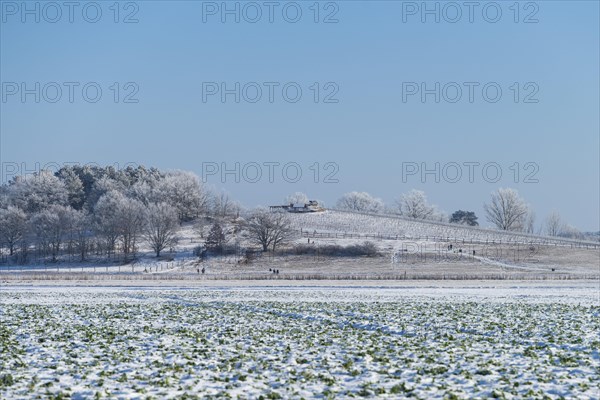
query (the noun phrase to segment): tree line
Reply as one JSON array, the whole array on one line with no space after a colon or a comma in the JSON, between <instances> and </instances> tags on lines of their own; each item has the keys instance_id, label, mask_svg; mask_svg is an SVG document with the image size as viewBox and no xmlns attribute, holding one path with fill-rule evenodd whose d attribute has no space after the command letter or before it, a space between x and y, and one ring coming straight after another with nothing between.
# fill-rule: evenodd
<instances>
[{"instance_id":1,"label":"tree line","mask_svg":"<svg viewBox=\"0 0 600 400\"><path fill-rule=\"evenodd\" d=\"M204 186L194 173L182 171L161 171L155 168L131 167L121 170L110 167L86 166L66 166L53 173L45 171L13 179L0 187L0 241L10 259L20 263L28 263L33 258L44 261L58 261L61 255L68 255L69 259L83 261L91 255L112 260L119 256L125 261L134 259L143 243L159 258L165 249L171 249L178 243L181 224L193 223L202 238L206 224L211 225L203 247L213 253L222 253L229 239L227 224L243 232L249 241L264 251L274 250L294 236L286 213L271 213L264 209L258 209L247 212L224 192L215 191Z\"/></svg>"},{"instance_id":2,"label":"tree line","mask_svg":"<svg viewBox=\"0 0 600 400\"><path fill-rule=\"evenodd\" d=\"M529 233L545 234L549 236L558 236L581 239L583 234L562 220L558 212L554 211L535 229L536 214L533 209L519 194L517 190L510 188L501 188L491 193L490 201L483 205L486 220L499 230ZM479 226L478 218L473 211L458 210L448 216L434 205L430 204L425 193L419 190L412 190L401 195L392 206L386 206L382 200L374 197L365 192L352 192L344 194L336 203L336 207L342 210L375 213L388 213L400 215L409 218L454 223L472 226Z\"/></svg>"},{"instance_id":3,"label":"tree line","mask_svg":"<svg viewBox=\"0 0 600 400\"><path fill-rule=\"evenodd\" d=\"M15 178L0 187L0 241L5 254L15 262L28 263L31 259L57 261L64 253L74 260L86 260L90 254L111 259L118 256L128 260L135 258L142 242L158 256L177 243L180 226L185 223L194 222L203 238L205 225L211 225L203 249L220 254L227 245L230 226L263 251L273 251L290 240L293 234L288 216L284 213L271 212L264 209L246 211L225 193L207 189L195 174L183 171L162 171L141 166L118 170L113 167L85 166L64 166L54 173L47 171ZM477 217L473 211L458 210L449 217L429 203L424 192L412 190L399 198L391 210L380 200L364 192L353 192L343 195L336 204L338 209L372 213L393 212L413 219L436 220L478 226ZM487 220L503 230L532 232L535 214L514 189L500 189L492 194L490 202L484 205ZM546 220L546 234L554 236L576 235L576 231L564 224L557 213L552 213ZM309 202L304 193L295 193L285 199L288 203L300 204Z\"/></svg>"},{"instance_id":4,"label":"tree line","mask_svg":"<svg viewBox=\"0 0 600 400\"><path fill-rule=\"evenodd\" d=\"M134 257L140 241L145 240L157 254L172 244L179 225L209 211L220 214L235 212L236 205L228 199L205 190L195 175L184 171L162 172L155 168L133 167L118 171L112 167L82 166L66 166L53 173L44 171L26 176L18 176L0 187L0 238L9 255L25 264L33 254L38 258L49 258L56 261L61 251L84 261L90 251L112 257L119 251L127 258Z\"/></svg>"}]
</instances>

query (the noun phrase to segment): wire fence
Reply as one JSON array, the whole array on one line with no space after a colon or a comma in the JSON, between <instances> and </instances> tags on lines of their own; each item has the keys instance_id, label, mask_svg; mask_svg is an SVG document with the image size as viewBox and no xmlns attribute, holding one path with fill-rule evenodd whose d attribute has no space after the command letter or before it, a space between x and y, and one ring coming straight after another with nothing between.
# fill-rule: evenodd
<instances>
[{"instance_id":1,"label":"wire fence","mask_svg":"<svg viewBox=\"0 0 600 400\"><path fill-rule=\"evenodd\" d=\"M198 261L198 257L182 257L167 261L155 260L157 261L135 260L119 263L116 259L114 263L81 262L77 264L68 262L49 262L41 264L10 264L0 265L0 273L6 272L49 273L75 273L84 274L88 273L111 274L118 274L163 273L176 271L188 267L195 262Z\"/></svg>"},{"instance_id":2,"label":"wire fence","mask_svg":"<svg viewBox=\"0 0 600 400\"><path fill-rule=\"evenodd\" d=\"M473 237L465 238L457 237L428 235L422 236L393 235L387 234L364 234L352 233L330 232L322 232L301 230L300 235L305 238L319 239L342 239L387 240L410 241L422 241L443 242L461 244L511 245L521 244L530 245L559 246L564 247L588 249L600 249L600 244L567 240L544 238L525 237L525 238L517 236L513 238L508 238L504 240L495 238L487 238Z\"/></svg>"},{"instance_id":3,"label":"wire fence","mask_svg":"<svg viewBox=\"0 0 600 400\"><path fill-rule=\"evenodd\" d=\"M265 281L320 280L450 280L581 280L600 280L600 274L537 273L539 274L523 273L480 274L474 273L465 274L439 273L386 273L379 274L369 273L349 273L345 274L335 273L284 273L280 274L258 273L202 274L203 275L178 273L170 274L135 274L131 273L117 274L107 274L77 273L67 274L52 272L22 273L0 274L4 283L15 281L42 281L46 280L65 281L111 281L115 282L120 281L126 282L141 281L179 281L183 282L212 281Z\"/></svg>"}]
</instances>

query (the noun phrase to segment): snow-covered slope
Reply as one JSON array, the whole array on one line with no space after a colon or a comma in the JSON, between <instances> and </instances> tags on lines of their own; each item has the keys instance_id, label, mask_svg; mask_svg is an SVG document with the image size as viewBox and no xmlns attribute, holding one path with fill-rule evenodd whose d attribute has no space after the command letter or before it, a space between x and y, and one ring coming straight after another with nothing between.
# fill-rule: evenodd
<instances>
[{"instance_id":1,"label":"snow-covered slope","mask_svg":"<svg viewBox=\"0 0 600 400\"><path fill-rule=\"evenodd\" d=\"M410 219L398 216L361 213L329 210L322 213L290 214L294 227L308 234L325 234L330 233L360 235L366 236L381 235L390 238L398 237L404 239L429 240L444 241L444 240L476 242L517 243L530 243L582 247L580 246L598 248L599 243L532 235L522 233L493 230L439 222Z\"/></svg>"}]
</instances>

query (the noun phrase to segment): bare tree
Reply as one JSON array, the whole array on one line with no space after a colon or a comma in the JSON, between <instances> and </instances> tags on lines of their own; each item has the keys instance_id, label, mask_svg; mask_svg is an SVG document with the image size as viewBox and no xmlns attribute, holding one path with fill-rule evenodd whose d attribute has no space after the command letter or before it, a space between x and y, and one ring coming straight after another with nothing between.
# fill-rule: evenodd
<instances>
[{"instance_id":1,"label":"bare tree","mask_svg":"<svg viewBox=\"0 0 600 400\"><path fill-rule=\"evenodd\" d=\"M200 217L194 221L193 228L194 232L200 236L200 238L204 238L204 233L205 229L209 224L210 226L209 219L204 217Z\"/></svg>"},{"instance_id":2,"label":"bare tree","mask_svg":"<svg viewBox=\"0 0 600 400\"><path fill-rule=\"evenodd\" d=\"M428 204L427 197L423 191L413 189L407 193L402 195L400 199L396 202L401 215L411 218L418 219L432 219L435 215L435 207Z\"/></svg>"},{"instance_id":3,"label":"bare tree","mask_svg":"<svg viewBox=\"0 0 600 400\"><path fill-rule=\"evenodd\" d=\"M212 196L212 210L214 215L220 218L230 217L234 217L238 215L240 211L241 207L238 203L232 200L226 192L222 191L219 193L217 193Z\"/></svg>"},{"instance_id":4,"label":"bare tree","mask_svg":"<svg viewBox=\"0 0 600 400\"><path fill-rule=\"evenodd\" d=\"M71 229L73 242L78 252L81 261L85 260L87 254L88 248L92 233L92 229L90 228L92 225L91 220L91 216L82 211L73 211L71 218Z\"/></svg>"},{"instance_id":5,"label":"bare tree","mask_svg":"<svg viewBox=\"0 0 600 400\"><path fill-rule=\"evenodd\" d=\"M559 236L563 229L563 223L561 218L558 212L554 211L546 218L545 225L545 231L548 236Z\"/></svg>"},{"instance_id":6,"label":"bare tree","mask_svg":"<svg viewBox=\"0 0 600 400\"><path fill-rule=\"evenodd\" d=\"M68 236L71 224L71 219L73 210L69 207L54 205L33 215L30 222L33 230L35 233L39 244L46 250L50 252L53 261L56 261L63 243Z\"/></svg>"},{"instance_id":7,"label":"bare tree","mask_svg":"<svg viewBox=\"0 0 600 400\"><path fill-rule=\"evenodd\" d=\"M84 210L76 210L69 206L67 207L58 214L61 220L63 241L67 248L70 254L72 254L73 248L80 256L80 260L83 261L87 253L88 244L92 233L90 226L90 219Z\"/></svg>"},{"instance_id":8,"label":"bare tree","mask_svg":"<svg viewBox=\"0 0 600 400\"><path fill-rule=\"evenodd\" d=\"M263 251L267 251L270 247L274 252L276 247L290 240L293 236L293 231L291 227L291 223L287 214L283 212L271 212L260 209L250 215L244 226L248 233L251 241L262 246Z\"/></svg>"},{"instance_id":9,"label":"bare tree","mask_svg":"<svg viewBox=\"0 0 600 400\"><path fill-rule=\"evenodd\" d=\"M337 208L344 210L351 211L378 213L384 209L384 204L380 199L372 197L371 195L365 192L351 192L343 195L337 202Z\"/></svg>"},{"instance_id":10,"label":"bare tree","mask_svg":"<svg viewBox=\"0 0 600 400\"><path fill-rule=\"evenodd\" d=\"M95 209L96 224L98 228L98 232L104 237L109 253L118 240L121 242L123 252L127 256L135 252L137 240L142 232L145 222L145 212L143 204L140 201L126 197L122 193L115 191L109 191L98 200Z\"/></svg>"},{"instance_id":11,"label":"bare tree","mask_svg":"<svg viewBox=\"0 0 600 400\"><path fill-rule=\"evenodd\" d=\"M535 230L535 222L536 216L535 212L531 209L530 208L524 218L524 222L523 231L529 234L533 234Z\"/></svg>"},{"instance_id":12,"label":"bare tree","mask_svg":"<svg viewBox=\"0 0 600 400\"><path fill-rule=\"evenodd\" d=\"M276 212L273 219L274 223L274 227L272 236L272 240L271 244L273 253L275 251L277 246L284 244L291 240L293 236L293 230L291 227L291 223L287 215L282 212Z\"/></svg>"},{"instance_id":13,"label":"bare tree","mask_svg":"<svg viewBox=\"0 0 600 400\"><path fill-rule=\"evenodd\" d=\"M491 200L490 204L484 204L484 209L487 220L495 225L498 229L510 231L516 231L523 230L529 210L528 206L515 189L507 188L501 188L491 194Z\"/></svg>"},{"instance_id":14,"label":"bare tree","mask_svg":"<svg viewBox=\"0 0 600 400\"><path fill-rule=\"evenodd\" d=\"M119 234L119 221L115 211L122 200L122 195L116 191L109 191L98 200L94 208L94 226L95 230L99 235L104 243L104 246L109 256L115 250Z\"/></svg>"},{"instance_id":15,"label":"bare tree","mask_svg":"<svg viewBox=\"0 0 600 400\"><path fill-rule=\"evenodd\" d=\"M179 225L177 210L166 203L150 203L145 214L145 219L144 236L151 247L156 254L156 257L160 257L161 251L168 247L175 245L177 241L177 232Z\"/></svg>"},{"instance_id":16,"label":"bare tree","mask_svg":"<svg viewBox=\"0 0 600 400\"><path fill-rule=\"evenodd\" d=\"M127 258L130 254L135 256L137 249L137 242L139 237L142 232L145 222L145 211L141 202L123 196L117 206L115 213L118 219L118 228L119 238L121 242L123 251Z\"/></svg>"},{"instance_id":17,"label":"bare tree","mask_svg":"<svg viewBox=\"0 0 600 400\"><path fill-rule=\"evenodd\" d=\"M27 227L27 216L24 211L16 207L10 206L6 209L0 209L0 236L7 245L11 256L14 254L14 250L17 245L22 239Z\"/></svg>"}]
</instances>

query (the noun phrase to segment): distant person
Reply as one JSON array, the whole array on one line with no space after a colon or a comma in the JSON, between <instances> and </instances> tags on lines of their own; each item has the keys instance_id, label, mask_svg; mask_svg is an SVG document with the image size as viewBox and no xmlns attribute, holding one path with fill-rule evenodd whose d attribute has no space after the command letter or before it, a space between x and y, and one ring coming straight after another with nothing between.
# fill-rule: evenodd
<instances>
[{"instance_id":1,"label":"distant person","mask_svg":"<svg viewBox=\"0 0 600 400\"><path fill-rule=\"evenodd\" d=\"M203 275L205 272L205 267L203 267L201 271Z\"/></svg>"}]
</instances>

